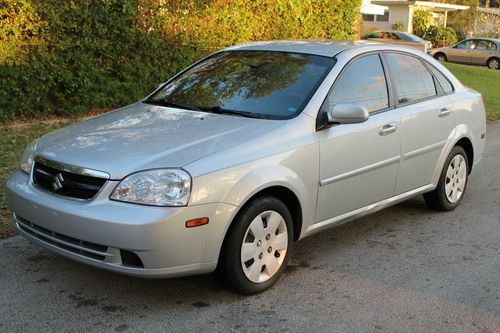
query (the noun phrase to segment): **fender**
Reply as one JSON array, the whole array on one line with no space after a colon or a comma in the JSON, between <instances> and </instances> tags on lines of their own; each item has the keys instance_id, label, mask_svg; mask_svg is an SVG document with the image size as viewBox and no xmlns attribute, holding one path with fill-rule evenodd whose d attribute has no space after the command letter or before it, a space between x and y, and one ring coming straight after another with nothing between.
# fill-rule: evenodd
<instances>
[{"instance_id":1,"label":"fender","mask_svg":"<svg viewBox=\"0 0 500 333\"><path fill-rule=\"evenodd\" d=\"M307 225L306 221L313 221L314 213L314 208L316 203L317 189L310 189L295 172L281 165L266 165L251 170L238 180L234 185L227 193L222 202L237 206L240 208L246 203L255 195L261 191L274 186L280 186L288 189L295 194L301 204L302 210L302 219L304 222L302 225L301 236ZM232 222L239 211L238 208L231 217ZM228 223L226 232L230 225L232 223Z\"/></svg>"},{"instance_id":2,"label":"fender","mask_svg":"<svg viewBox=\"0 0 500 333\"><path fill-rule=\"evenodd\" d=\"M453 148L460 139L465 138L469 139L471 141L474 151L476 146L475 140L473 134L468 126L464 124L460 124L453 129L450 133L447 139L447 142L443 148L437 163L432 182L433 188L437 187L442 170L445 162L448 156ZM470 161L472 167L473 163L474 165L474 161Z\"/></svg>"}]
</instances>

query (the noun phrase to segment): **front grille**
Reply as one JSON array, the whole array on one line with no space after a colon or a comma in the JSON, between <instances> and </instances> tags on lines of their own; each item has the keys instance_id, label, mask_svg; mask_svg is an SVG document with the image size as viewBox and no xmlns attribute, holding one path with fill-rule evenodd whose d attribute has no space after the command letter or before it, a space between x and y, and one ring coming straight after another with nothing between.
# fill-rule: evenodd
<instances>
[{"instance_id":1,"label":"front grille","mask_svg":"<svg viewBox=\"0 0 500 333\"><path fill-rule=\"evenodd\" d=\"M16 221L19 229L39 240L70 252L78 254L95 260L104 261L107 255L108 247L101 245L81 240L57 233L32 223L16 215Z\"/></svg>"},{"instance_id":2,"label":"front grille","mask_svg":"<svg viewBox=\"0 0 500 333\"><path fill-rule=\"evenodd\" d=\"M95 197L107 180L106 179L72 173L67 171L60 170L43 164L35 160L33 171L33 181L36 186L44 190L63 196L79 199L89 200Z\"/></svg>"}]
</instances>

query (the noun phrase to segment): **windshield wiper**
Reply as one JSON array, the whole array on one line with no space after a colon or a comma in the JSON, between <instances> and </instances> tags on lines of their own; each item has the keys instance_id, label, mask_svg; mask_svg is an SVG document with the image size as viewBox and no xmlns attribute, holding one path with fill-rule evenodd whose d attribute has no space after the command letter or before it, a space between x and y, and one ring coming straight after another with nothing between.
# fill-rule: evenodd
<instances>
[{"instance_id":1,"label":"windshield wiper","mask_svg":"<svg viewBox=\"0 0 500 333\"><path fill-rule=\"evenodd\" d=\"M251 118L262 118L259 115L249 112L227 109L223 108L220 106L210 106L206 107L202 106L184 105L170 102L163 100L147 100L146 103L167 107L170 107L184 109L194 111L209 112L219 114L228 114Z\"/></svg>"},{"instance_id":2,"label":"windshield wiper","mask_svg":"<svg viewBox=\"0 0 500 333\"><path fill-rule=\"evenodd\" d=\"M162 100L146 100L145 103L161 106L168 107L176 108L194 111L203 111L198 108L194 106L188 105L184 105L170 102Z\"/></svg>"},{"instance_id":3,"label":"windshield wiper","mask_svg":"<svg viewBox=\"0 0 500 333\"><path fill-rule=\"evenodd\" d=\"M253 118L260 118L258 115L250 112L241 111L229 109L222 108L221 106L210 106L208 107L195 107L198 109L202 111L210 112L218 114L225 114L236 115L244 117Z\"/></svg>"}]
</instances>

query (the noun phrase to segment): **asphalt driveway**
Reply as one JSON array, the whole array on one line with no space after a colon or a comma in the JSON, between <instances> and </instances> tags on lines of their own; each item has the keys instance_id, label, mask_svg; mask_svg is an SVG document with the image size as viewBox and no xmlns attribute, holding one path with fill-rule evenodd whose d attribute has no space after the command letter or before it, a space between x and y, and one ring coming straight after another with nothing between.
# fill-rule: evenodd
<instances>
[{"instance_id":1,"label":"asphalt driveway","mask_svg":"<svg viewBox=\"0 0 500 333\"><path fill-rule=\"evenodd\" d=\"M500 332L500 122L489 124L487 137L488 143L485 159L472 174L466 196L458 209L449 213L437 213L427 209L420 197L302 241L296 245L292 261L285 275L275 287L259 296L243 297L230 293L219 287L210 275L168 280L144 280L126 277L91 268L60 257L31 244L19 236L0 241L0 332L57 331L117 331L121 332L184 331L295 331L339 331Z\"/></svg>"}]
</instances>

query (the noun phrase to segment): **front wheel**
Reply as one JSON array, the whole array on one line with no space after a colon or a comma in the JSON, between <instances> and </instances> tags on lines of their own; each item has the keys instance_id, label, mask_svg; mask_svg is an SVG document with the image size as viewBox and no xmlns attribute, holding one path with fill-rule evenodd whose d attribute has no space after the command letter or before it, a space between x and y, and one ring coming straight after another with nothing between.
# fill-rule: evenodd
<instances>
[{"instance_id":1,"label":"front wheel","mask_svg":"<svg viewBox=\"0 0 500 333\"><path fill-rule=\"evenodd\" d=\"M219 261L216 274L220 281L226 281L235 292L247 295L258 293L270 288L279 278L286 268L293 245L293 226L291 214L284 203L275 197L266 196L254 200L245 206L239 214L228 232Z\"/></svg>"},{"instance_id":2,"label":"front wheel","mask_svg":"<svg viewBox=\"0 0 500 333\"><path fill-rule=\"evenodd\" d=\"M435 55L435 59L439 61L440 62L446 62L447 60L446 54L445 56L443 53L439 53Z\"/></svg>"},{"instance_id":3,"label":"front wheel","mask_svg":"<svg viewBox=\"0 0 500 333\"><path fill-rule=\"evenodd\" d=\"M458 146L455 146L450 153L445 163L437 186L434 191L424 194L424 199L429 207L437 210L448 211L455 209L460 203L463 198L467 184L469 171L467 155L462 147Z\"/></svg>"}]
</instances>

